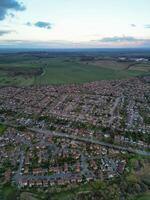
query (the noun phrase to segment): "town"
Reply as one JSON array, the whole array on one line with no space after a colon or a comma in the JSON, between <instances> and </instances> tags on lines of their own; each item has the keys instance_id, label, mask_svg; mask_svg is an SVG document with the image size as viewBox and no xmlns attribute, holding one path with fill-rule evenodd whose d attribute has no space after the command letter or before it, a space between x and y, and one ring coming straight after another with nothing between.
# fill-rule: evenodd
<instances>
[{"instance_id":1,"label":"town","mask_svg":"<svg viewBox=\"0 0 150 200\"><path fill-rule=\"evenodd\" d=\"M52 86L45 86L20 88L14 87L0 87L0 123L4 130L0 137L0 156L2 172L2 176L5 181L15 183L20 188L43 187L79 184L92 181L99 180L111 179L122 175L127 168L128 164L128 154L136 154L149 156L150 142L150 85L148 79L142 78L133 78L126 80L104 81L91 82L79 85L75 84L70 85Z\"/></svg>"}]
</instances>

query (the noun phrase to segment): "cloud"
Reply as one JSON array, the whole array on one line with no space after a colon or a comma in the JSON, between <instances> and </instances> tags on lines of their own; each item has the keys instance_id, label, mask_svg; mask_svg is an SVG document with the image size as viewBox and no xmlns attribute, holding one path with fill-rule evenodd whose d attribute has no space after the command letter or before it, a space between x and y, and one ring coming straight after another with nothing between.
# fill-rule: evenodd
<instances>
[{"instance_id":1,"label":"cloud","mask_svg":"<svg viewBox=\"0 0 150 200\"><path fill-rule=\"evenodd\" d=\"M6 34L9 34L15 31L7 30L0 30L0 36L2 36Z\"/></svg>"},{"instance_id":2,"label":"cloud","mask_svg":"<svg viewBox=\"0 0 150 200\"><path fill-rule=\"evenodd\" d=\"M74 48L78 46L78 44L80 48L80 44L79 44L69 41L55 40L51 41L42 41L34 40L36 41L28 40L0 40L1 43L0 48Z\"/></svg>"},{"instance_id":3,"label":"cloud","mask_svg":"<svg viewBox=\"0 0 150 200\"><path fill-rule=\"evenodd\" d=\"M42 28L51 29L51 23L39 21L40 22L36 22L34 25L37 27Z\"/></svg>"},{"instance_id":4,"label":"cloud","mask_svg":"<svg viewBox=\"0 0 150 200\"><path fill-rule=\"evenodd\" d=\"M16 11L21 11L25 10L25 8L23 4L19 2L17 1L19 0L0 0L0 19L1 21L4 20L9 13L9 12ZM11 12L10 14L12 14Z\"/></svg>"},{"instance_id":5,"label":"cloud","mask_svg":"<svg viewBox=\"0 0 150 200\"><path fill-rule=\"evenodd\" d=\"M150 38L137 38L130 36L115 36L113 37L105 37L99 40L94 40L89 43L93 44L92 43L98 46L99 45L101 47L115 47L113 48L117 47L121 48L128 47L148 47L149 49L150 45Z\"/></svg>"},{"instance_id":6,"label":"cloud","mask_svg":"<svg viewBox=\"0 0 150 200\"><path fill-rule=\"evenodd\" d=\"M108 37L106 43L106 37L104 41L104 38L100 40L94 40L83 42L64 41L60 40L48 40L44 41L32 40L0 40L1 44L1 48L48 48L72 48L150 48L150 39L139 38L135 38L128 36L128 37L124 37L122 38L127 38L122 40L120 38L122 37L112 37L116 39L109 39L110 43L109 41L108 43ZM118 40L115 38L119 38L119 40Z\"/></svg>"},{"instance_id":7,"label":"cloud","mask_svg":"<svg viewBox=\"0 0 150 200\"><path fill-rule=\"evenodd\" d=\"M28 22L24 25L30 26L34 26L40 28L49 29L53 28L52 27L51 23L42 21L39 21L35 23Z\"/></svg>"},{"instance_id":8,"label":"cloud","mask_svg":"<svg viewBox=\"0 0 150 200\"><path fill-rule=\"evenodd\" d=\"M146 24L144 27L149 29L150 28L150 24Z\"/></svg>"},{"instance_id":9,"label":"cloud","mask_svg":"<svg viewBox=\"0 0 150 200\"><path fill-rule=\"evenodd\" d=\"M136 26L136 24L130 24L131 27L135 28Z\"/></svg>"},{"instance_id":10,"label":"cloud","mask_svg":"<svg viewBox=\"0 0 150 200\"><path fill-rule=\"evenodd\" d=\"M28 22L26 23L25 24L25 25L30 26L31 26L33 25L29 22Z\"/></svg>"},{"instance_id":11,"label":"cloud","mask_svg":"<svg viewBox=\"0 0 150 200\"><path fill-rule=\"evenodd\" d=\"M105 43L115 43L118 42L116 43L125 42L134 42L139 40L135 38L130 36L125 36L121 37L115 36L113 37L107 37L103 38L100 40L98 41Z\"/></svg>"}]
</instances>

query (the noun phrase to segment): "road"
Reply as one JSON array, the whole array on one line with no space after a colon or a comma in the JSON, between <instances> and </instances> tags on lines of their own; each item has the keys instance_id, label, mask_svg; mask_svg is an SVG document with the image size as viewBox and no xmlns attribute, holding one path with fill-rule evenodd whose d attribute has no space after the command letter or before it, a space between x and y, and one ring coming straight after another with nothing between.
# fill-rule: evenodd
<instances>
[{"instance_id":1,"label":"road","mask_svg":"<svg viewBox=\"0 0 150 200\"><path fill-rule=\"evenodd\" d=\"M117 149L117 150L126 151L132 153L138 154L144 156L150 156L150 152L138 150L139 149L133 149L129 147L128 149L128 147L124 147L117 145L112 144L99 141L98 140L85 137L83 138L84 137L75 136L64 133L56 132L42 129L34 128L29 128L29 130L36 133L36 132L38 133L50 135L58 137L60 137L73 140L78 141L84 142L87 143L91 143L103 146L110 148Z\"/></svg>"},{"instance_id":2,"label":"road","mask_svg":"<svg viewBox=\"0 0 150 200\"><path fill-rule=\"evenodd\" d=\"M109 126L111 126L114 120L114 113L122 97L117 97L113 106L111 110L110 115Z\"/></svg>"},{"instance_id":3,"label":"road","mask_svg":"<svg viewBox=\"0 0 150 200\"><path fill-rule=\"evenodd\" d=\"M20 160L19 167L16 173L13 178L16 182L20 182L19 181L22 177L21 173L22 167L23 169L24 159L25 159L23 151L21 151L20 154Z\"/></svg>"}]
</instances>

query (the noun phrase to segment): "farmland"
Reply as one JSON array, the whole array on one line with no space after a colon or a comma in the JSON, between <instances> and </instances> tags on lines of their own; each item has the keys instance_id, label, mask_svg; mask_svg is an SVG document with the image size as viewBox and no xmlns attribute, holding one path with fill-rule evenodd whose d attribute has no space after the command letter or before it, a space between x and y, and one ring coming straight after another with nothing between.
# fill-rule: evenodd
<instances>
[{"instance_id":1,"label":"farmland","mask_svg":"<svg viewBox=\"0 0 150 200\"><path fill-rule=\"evenodd\" d=\"M25 53L8 53L0 55L0 86L6 86L10 85L19 86L43 85L56 84L60 84L81 83L102 80L122 79L126 79L131 77L140 76L149 73L150 69L150 62L144 63L134 63L133 61L119 62L117 58L118 54L102 53L93 53L89 54L82 52L81 54L76 52L70 53L61 53L61 52L53 54L45 52L29 52ZM137 53L136 57L139 55Z\"/></svg>"}]
</instances>

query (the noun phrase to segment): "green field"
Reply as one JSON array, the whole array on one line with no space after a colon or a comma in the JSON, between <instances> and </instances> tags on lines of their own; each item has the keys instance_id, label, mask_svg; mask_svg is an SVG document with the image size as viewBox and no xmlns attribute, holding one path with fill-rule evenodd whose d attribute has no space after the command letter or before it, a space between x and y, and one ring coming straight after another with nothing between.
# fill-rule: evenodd
<instances>
[{"instance_id":1,"label":"green field","mask_svg":"<svg viewBox=\"0 0 150 200\"><path fill-rule=\"evenodd\" d=\"M94 81L101 80L124 79L131 77L139 76L150 72L150 63L137 65L132 67L128 70L127 68L130 63L123 63L112 60L101 60L97 62L82 62L76 57L74 58L65 56L61 56L49 58L38 57L34 55L27 54L25 55L19 54L7 55L0 56L0 86L10 85L21 86L39 85L58 84L81 83ZM42 69L42 73L38 72Z\"/></svg>"}]
</instances>

